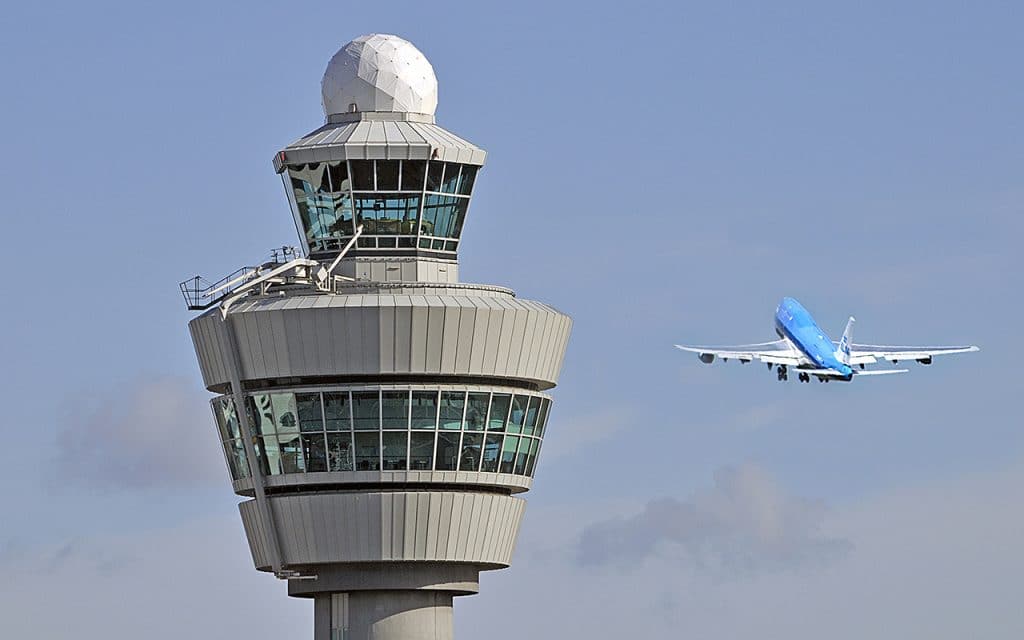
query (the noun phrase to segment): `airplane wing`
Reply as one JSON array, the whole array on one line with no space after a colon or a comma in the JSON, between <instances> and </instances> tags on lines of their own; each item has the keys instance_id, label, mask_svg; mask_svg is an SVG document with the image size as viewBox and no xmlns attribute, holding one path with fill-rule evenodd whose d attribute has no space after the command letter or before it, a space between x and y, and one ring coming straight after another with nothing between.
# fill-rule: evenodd
<instances>
[{"instance_id":1,"label":"airplane wing","mask_svg":"<svg viewBox=\"0 0 1024 640\"><path fill-rule=\"evenodd\" d=\"M755 359L770 364L798 366L807 360L800 352L793 348L784 339L771 342L754 344L718 347L674 345L681 350L696 353L700 356L701 361L710 364L717 357L725 360L734 359L744 362L749 362Z\"/></svg>"},{"instance_id":2,"label":"airplane wing","mask_svg":"<svg viewBox=\"0 0 1024 640\"><path fill-rule=\"evenodd\" d=\"M797 372L827 378L847 378L842 373L833 369L824 368L810 369L798 368ZM905 373L909 372L909 369L890 369L858 370L854 369L853 373L856 377L865 376L887 375Z\"/></svg>"},{"instance_id":3,"label":"airplane wing","mask_svg":"<svg viewBox=\"0 0 1024 640\"><path fill-rule=\"evenodd\" d=\"M892 362L915 360L923 364L930 364L934 356L948 355L979 351L978 347L974 346L921 347L903 346L866 345L854 343L850 348L849 364L856 365L873 364L880 359Z\"/></svg>"}]
</instances>

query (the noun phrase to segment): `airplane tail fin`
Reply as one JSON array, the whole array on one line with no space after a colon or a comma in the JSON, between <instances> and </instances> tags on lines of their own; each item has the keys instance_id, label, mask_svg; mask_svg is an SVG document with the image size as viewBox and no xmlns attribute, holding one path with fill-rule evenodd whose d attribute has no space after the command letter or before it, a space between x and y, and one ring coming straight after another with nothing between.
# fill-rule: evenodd
<instances>
[{"instance_id":1,"label":"airplane tail fin","mask_svg":"<svg viewBox=\"0 0 1024 640\"><path fill-rule=\"evenodd\" d=\"M849 365L850 359L850 353L852 340L853 326L855 322L855 318L851 316L849 319L839 344L836 354L837 358L844 364Z\"/></svg>"}]
</instances>

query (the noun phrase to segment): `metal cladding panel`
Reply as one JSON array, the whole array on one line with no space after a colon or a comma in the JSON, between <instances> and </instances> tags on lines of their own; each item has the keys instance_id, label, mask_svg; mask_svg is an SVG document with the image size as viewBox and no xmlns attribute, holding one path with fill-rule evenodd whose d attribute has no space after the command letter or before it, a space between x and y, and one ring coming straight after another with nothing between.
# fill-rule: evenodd
<instances>
[{"instance_id":1,"label":"metal cladding panel","mask_svg":"<svg viewBox=\"0 0 1024 640\"><path fill-rule=\"evenodd\" d=\"M509 372L518 372L520 368L520 360L524 355L523 350L526 337L526 328L528 312L525 310L515 310L506 313L511 313L513 321L511 337L509 343L510 348L507 361L504 369Z\"/></svg>"},{"instance_id":2,"label":"metal cladding panel","mask_svg":"<svg viewBox=\"0 0 1024 640\"><path fill-rule=\"evenodd\" d=\"M463 308L449 299L441 298L445 305L439 310L442 314L441 339L441 347L437 371L458 371L459 333L462 323L461 317ZM436 317L438 310L432 308L431 313Z\"/></svg>"},{"instance_id":3,"label":"metal cladding panel","mask_svg":"<svg viewBox=\"0 0 1024 640\"><path fill-rule=\"evenodd\" d=\"M406 316L410 318L411 329L408 334L411 341L405 346L409 356L406 370L415 373L426 373L425 365L428 335L427 317L428 313L424 296L411 296L411 306L404 308Z\"/></svg>"},{"instance_id":4,"label":"metal cladding panel","mask_svg":"<svg viewBox=\"0 0 1024 640\"><path fill-rule=\"evenodd\" d=\"M337 375L412 374L455 374L511 378L555 384L572 321L543 304L508 297L431 295L330 295L267 299L234 306L228 317L235 331L243 380ZM216 312L195 318L189 326L207 388L213 388L229 383L227 351Z\"/></svg>"},{"instance_id":5,"label":"metal cladding panel","mask_svg":"<svg viewBox=\"0 0 1024 640\"><path fill-rule=\"evenodd\" d=\"M424 370L428 373L440 373L442 369L442 354L445 348L445 338L450 332L445 331L446 308L441 299L435 296L427 297L428 306L427 311L427 323ZM454 327L458 326L457 321L452 323Z\"/></svg>"},{"instance_id":6,"label":"metal cladding panel","mask_svg":"<svg viewBox=\"0 0 1024 640\"><path fill-rule=\"evenodd\" d=\"M527 356L521 365L521 372L538 370L538 364L542 358L543 352L543 344L547 334L549 324L553 316L546 314L542 314L536 317L531 315L527 329L527 334L530 340L527 350Z\"/></svg>"},{"instance_id":7,"label":"metal cladding panel","mask_svg":"<svg viewBox=\"0 0 1024 640\"><path fill-rule=\"evenodd\" d=\"M498 494L454 492L380 492L291 495L271 497L284 566L346 562L392 561L451 561L506 565L510 563L512 544L517 534L524 505L521 499ZM254 501L247 501L239 506L255 565L262 570L270 566L266 532L261 526Z\"/></svg>"},{"instance_id":8,"label":"metal cladding panel","mask_svg":"<svg viewBox=\"0 0 1024 640\"><path fill-rule=\"evenodd\" d=\"M395 354L396 348L396 308L391 300L381 300L379 320L380 322L379 329L380 351L379 355L380 371L384 373L390 373L396 370Z\"/></svg>"},{"instance_id":9,"label":"metal cladding panel","mask_svg":"<svg viewBox=\"0 0 1024 640\"><path fill-rule=\"evenodd\" d=\"M480 372L486 374L494 374L498 354L500 337L503 327L504 316L499 303L489 300L485 303L486 310L482 309L477 313L486 316L485 332L481 340L476 344L477 334L474 335L474 343L473 347L474 355L479 351L481 360L472 363L474 372Z\"/></svg>"},{"instance_id":10,"label":"metal cladding panel","mask_svg":"<svg viewBox=\"0 0 1024 640\"><path fill-rule=\"evenodd\" d=\"M502 300L495 300L495 302L503 308L498 313L501 319L500 330L496 343L491 343L489 335L488 351L494 353L494 359L487 373L493 373L497 371L506 369L509 361L509 356L515 320L515 315L513 311L506 306L506 301Z\"/></svg>"}]
</instances>

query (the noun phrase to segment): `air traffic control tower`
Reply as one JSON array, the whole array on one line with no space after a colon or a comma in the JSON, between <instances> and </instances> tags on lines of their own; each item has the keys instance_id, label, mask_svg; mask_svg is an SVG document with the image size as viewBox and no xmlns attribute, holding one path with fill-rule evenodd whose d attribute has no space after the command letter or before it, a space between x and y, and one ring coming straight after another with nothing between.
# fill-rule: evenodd
<instances>
[{"instance_id":1,"label":"air traffic control tower","mask_svg":"<svg viewBox=\"0 0 1024 640\"><path fill-rule=\"evenodd\" d=\"M530 489L545 431L571 325L571 318L542 303L525 300L500 286L459 282L458 250L474 186L486 152L434 123L438 87L431 65L413 45L393 35L368 35L348 43L331 60L321 82L326 123L274 156L303 248L285 249L260 266L243 268L215 283L197 277L181 284L190 309L205 311L188 323L206 388L219 395L211 401L235 493L245 498L239 508L255 567L287 580L289 595L313 599L315 640L436 640L452 638L452 597L476 593L480 571L508 567L526 502L517 496ZM496 252L513 251L494 238Z\"/></svg>"}]
</instances>

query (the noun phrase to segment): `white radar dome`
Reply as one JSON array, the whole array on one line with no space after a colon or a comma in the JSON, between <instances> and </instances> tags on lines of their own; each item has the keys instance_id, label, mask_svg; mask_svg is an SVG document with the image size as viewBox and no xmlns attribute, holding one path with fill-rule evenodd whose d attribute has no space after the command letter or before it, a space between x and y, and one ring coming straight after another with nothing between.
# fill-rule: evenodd
<instances>
[{"instance_id":1,"label":"white radar dome","mask_svg":"<svg viewBox=\"0 0 1024 640\"><path fill-rule=\"evenodd\" d=\"M437 81L432 66L422 53L411 43L397 36L384 34L371 34L357 38L340 49L330 60L322 80L322 96L325 115L372 111L419 113L433 115L437 104Z\"/></svg>"}]
</instances>

